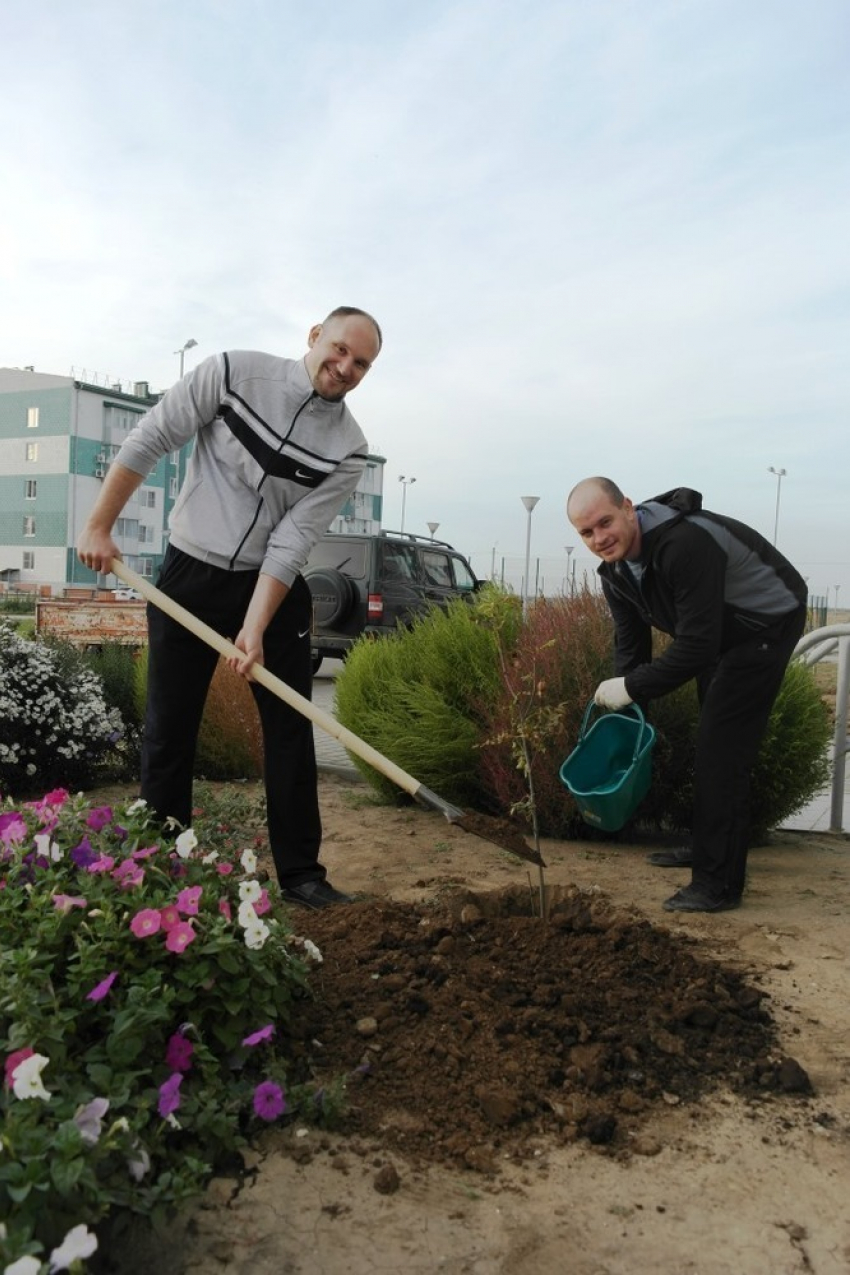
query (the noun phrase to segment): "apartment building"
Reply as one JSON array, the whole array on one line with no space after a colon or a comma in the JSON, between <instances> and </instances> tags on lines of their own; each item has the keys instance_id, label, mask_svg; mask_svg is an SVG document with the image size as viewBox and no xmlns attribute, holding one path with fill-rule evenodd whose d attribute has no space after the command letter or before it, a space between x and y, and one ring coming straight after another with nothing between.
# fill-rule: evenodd
<instances>
[{"instance_id":1,"label":"apartment building","mask_svg":"<svg viewBox=\"0 0 850 1275\"><path fill-rule=\"evenodd\" d=\"M119 583L113 576L99 575L79 563L74 547L110 463L127 434L160 396L151 393L147 383L100 385L67 376L39 373L30 368L0 368L0 587L59 591L68 586L111 587ZM145 578L155 578L167 545L169 515L183 479L192 444L161 459L123 511L115 526L115 539L127 564ZM380 531L384 457L370 456L359 486L330 529L343 533Z\"/></svg>"},{"instance_id":2,"label":"apartment building","mask_svg":"<svg viewBox=\"0 0 850 1275\"><path fill-rule=\"evenodd\" d=\"M67 376L38 373L33 370L1 368L0 373L0 581L11 587L49 587L52 592L71 585L110 586L119 582L84 568L73 549L110 463L128 432L160 396L150 393L148 383L102 386ZM167 520L185 470L189 447L163 458L126 507L115 528L115 538L128 565L145 577L153 577L162 559L167 541Z\"/></svg>"}]
</instances>

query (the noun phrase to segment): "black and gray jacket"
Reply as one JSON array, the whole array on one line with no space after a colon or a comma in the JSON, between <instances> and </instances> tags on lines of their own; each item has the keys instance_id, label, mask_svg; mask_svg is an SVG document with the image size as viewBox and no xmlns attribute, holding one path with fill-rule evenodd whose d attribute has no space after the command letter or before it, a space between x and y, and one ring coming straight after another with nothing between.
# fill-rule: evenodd
<instances>
[{"instance_id":1,"label":"black and gray jacket","mask_svg":"<svg viewBox=\"0 0 850 1275\"><path fill-rule=\"evenodd\" d=\"M344 403L327 402L315 394L304 363L258 352L236 351L209 357L170 389L130 433L115 458L121 465L146 476L160 458L196 438L185 480L170 517L171 543L193 557L229 570L259 569L291 586L318 537L323 534L355 488L365 467L368 447L360 428Z\"/></svg>"},{"instance_id":2,"label":"black and gray jacket","mask_svg":"<svg viewBox=\"0 0 850 1275\"><path fill-rule=\"evenodd\" d=\"M763 633L807 602L807 584L792 565L759 533L735 519L703 510L701 493L680 487L636 506L641 525L641 550L638 562L602 563L598 570L615 625L615 671L626 676L626 688L632 699L641 702L662 696L709 668L724 652ZM652 627L671 635L674 640L661 655L652 659Z\"/></svg>"}]
</instances>

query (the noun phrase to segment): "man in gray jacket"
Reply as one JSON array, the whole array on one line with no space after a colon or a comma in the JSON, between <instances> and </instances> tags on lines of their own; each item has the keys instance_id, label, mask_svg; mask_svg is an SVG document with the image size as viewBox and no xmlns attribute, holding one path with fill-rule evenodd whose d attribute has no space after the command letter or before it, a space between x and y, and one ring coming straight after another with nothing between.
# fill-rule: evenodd
<instances>
[{"instance_id":1,"label":"man in gray jacket","mask_svg":"<svg viewBox=\"0 0 850 1275\"><path fill-rule=\"evenodd\" d=\"M117 454L76 548L82 563L96 571L109 571L112 558L121 556L111 532L124 506L160 458L194 439L194 450L170 520L170 541L157 584L162 591L224 636L232 638L241 655L228 662L250 682L262 724L269 846L286 899L314 908L350 900L330 885L319 859L321 833L312 724L250 677L252 665L262 664L305 697L311 697L311 597L300 573L312 548L353 491L366 464L367 442L343 400L364 378L381 349L382 335L376 320L360 309L342 306L310 330L306 357L296 361L256 352L236 351L210 357L170 389L129 435ZM157 608L148 606L148 693L142 755L141 795L162 820L170 816L186 827L191 821L194 754L205 701L218 657L216 652Z\"/></svg>"}]
</instances>

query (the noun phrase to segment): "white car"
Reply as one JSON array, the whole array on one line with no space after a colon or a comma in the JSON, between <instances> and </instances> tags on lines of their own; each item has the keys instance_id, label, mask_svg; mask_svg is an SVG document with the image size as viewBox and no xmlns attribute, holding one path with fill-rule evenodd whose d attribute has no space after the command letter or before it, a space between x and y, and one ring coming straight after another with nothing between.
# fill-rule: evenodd
<instances>
[{"instance_id":1,"label":"white car","mask_svg":"<svg viewBox=\"0 0 850 1275\"><path fill-rule=\"evenodd\" d=\"M111 591L115 600L123 602L128 601L144 601L142 594L133 588L129 587L115 588Z\"/></svg>"}]
</instances>

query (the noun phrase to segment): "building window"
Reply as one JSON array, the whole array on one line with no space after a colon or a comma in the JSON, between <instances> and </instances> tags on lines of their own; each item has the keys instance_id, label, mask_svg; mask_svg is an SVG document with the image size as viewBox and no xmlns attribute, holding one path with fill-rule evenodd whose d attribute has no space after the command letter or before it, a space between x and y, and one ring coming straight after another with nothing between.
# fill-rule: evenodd
<instances>
[{"instance_id":1,"label":"building window","mask_svg":"<svg viewBox=\"0 0 850 1275\"><path fill-rule=\"evenodd\" d=\"M25 480L25 499L30 500L36 499L37 493L37 480Z\"/></svg>"},{"instance_id":2,"label":"building window","mask_svg":"<svg viewBox=\"0 0 850 1275\"><path fill-rule=\"evenodd\" d=\"M23 551L22 570L35 570L35 555L34 551Z\"/></svg>"},{"instance_id":3,"label":"building window","mask_svg":"<svg viewBox=\"0 0 850 1275\"><path fill-rule=\"evenodd\" d=\"M140 544L152 544L154 541L154 527L140 523L138 539Z\"/></svg>"},{"instance_id":4,"label":"building window","mask_svg":"<svg viewBox=\"0 0 850 1275\"><path fill-rule=\"evenodd\" d=\"M172 477L169 480L169 495L172 500L176 499L178 490L178 483L176 478Z\"/></svg>"},{"instance_id":5,"label":"building window","mask_svg":"<svg viewBox=\"0 0 850 1275\"><path fill-rule=\"evenodd\" d=\"M23 518L23 535L26 537L31 537L35 536L35 517L32 515L25 515Z\"/></svg>"},{"instance_id":6,"label":"building window","mask_svg":"<svg viewBox=\"0 0 850 1275\"><path fill-rule=\"evenodd\" d=\"M156 490L143 488L139 492L139 502L141 507L148 508L156 508Z\"/></svg>"},{"instance_id":7,"label":"building window","mask_svg":"<svg viewBox=\"0 0 850 1275\"><path fill-rule=\"evenodd\" d=\"M119 518L116 523L116 535L123 537L138 538L139 532L139 525L137 519L125 518Z\"/></svg>"},{"instance_id":8,"label":"building window","mask_svg":"<svg viewBox=\"0 0 850 1275\"><path fill-rule=\"evenodd\" d=\"M39 424L39 407L31 407L27 409L27 428L37 428Z\"/></svg>"},{"instance_id":9,"label":"building window","mask_svg":"<svg viewBox=\"0 0 850 1275\"><path fill-rule=\"evenodd\" d=\"M37 462L38 458L38 443L27 443L25 451L26 461L29 462Z\"/></svg>"}]
</instances>

